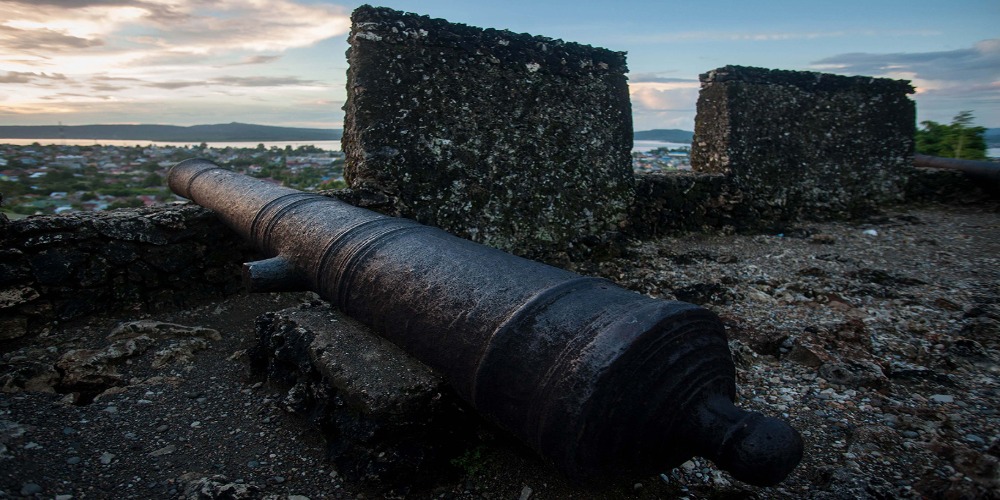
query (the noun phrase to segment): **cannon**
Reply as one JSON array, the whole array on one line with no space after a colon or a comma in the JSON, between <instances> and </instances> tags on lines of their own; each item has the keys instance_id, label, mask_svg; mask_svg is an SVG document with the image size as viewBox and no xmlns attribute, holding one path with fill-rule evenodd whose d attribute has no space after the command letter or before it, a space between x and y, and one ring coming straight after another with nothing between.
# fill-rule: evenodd
<instances>
[{"instance_id":1,"label":"cannon","mask_svg":"<svg viewBox=\"0 0 1000 500\"><path fill-rule=\"evenodd\" d=\"M985 161L938 157L925 155L914 154L914 166L922 168L927 168L956 170L962 172L969 177L976 180L990 184L995 188L1000 188L1000 163Z\"/></svg>"},{"instance_id":2,"label":"cannon","mask_svg":"<svg viewBox=\"0 0 1000 500\"><path fill-rule=\"evenodd\" d=\"M311 290L440 373L457 394L487 418L520 439L566 475L576 479L616 474L653 474L673 468L696 455L706 457L741 481L757 485L773 485L784 479L802 459L803 445L800 435L784 421L735 407L735 368L722 324L714 313L689 303L654 299L620 287L607 280L580 275L490 248L406 219L388 217L329 197L274 185L221 168L207 160L191 159L174 165L167 176L173 192L214 211L223 222L257 246L268 258L243 265L243 280L248 291Z\"/></svg>"}]
</instances>

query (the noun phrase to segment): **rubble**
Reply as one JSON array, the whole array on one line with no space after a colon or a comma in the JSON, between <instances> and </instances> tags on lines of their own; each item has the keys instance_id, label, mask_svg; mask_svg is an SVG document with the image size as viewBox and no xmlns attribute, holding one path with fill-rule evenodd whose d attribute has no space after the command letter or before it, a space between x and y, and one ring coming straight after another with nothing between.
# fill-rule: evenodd
<instances>
[{"instance_id":1,"label":"rubble","mask_svg":"<svg viewBox=\"0 0 1000 500\"><path fill-rule=\"evenodd\" d=\"M806 442L805 460L786 481L771 489L743 486L700 457L650 478L623 478L601 484L570 485L531 454L470 413L462 414L473 433L455 441L431 431L400 446L401 440L382 439L384 427L317 425L312 417L320 414L301 404L328 379L340 412L391 407L378 403L381 390L347 396L355 369L381 379L386 362L368 360L380 369L355 368L310 373L313 358L278 357L285 370L265 369L271 380L250 373L256 317L262 311L282 311L260 321L287 325L285 339L300 337L307 353L311 334L336 314L311 298L267 294L238 296L192 309L91 316L49 327L48 334L6 342L0 365L0 490L15 495L25 489L48 496L184 496L185 491L235 491L235 484L257 496L514 498L529 490L532 498L989 498L998 494L998 456L1000 456L1000 221L996 205L915 207L856 222L800 224L779 235L691 234L633 243L622 259L575 264L577 272L601 275L641 292L672 299L676 292L708 291L697 295L704 305L722 316L735 355L740 405L767 414L781 414L802 431ZM155 344L118 360L118 384L82 406L59 392L57 363L67 355L112 359L129 346L117 343L147 337ZM200 326L219 333L204 351L193 352L189 361L153 367L156 353L177 340L165 324ZM421 448L414 443L457 443L425 467L392 469ZM337 436L368 436L347 453ZM326 342L322 352L355 352Z\"/></svg>"}]
</instances>

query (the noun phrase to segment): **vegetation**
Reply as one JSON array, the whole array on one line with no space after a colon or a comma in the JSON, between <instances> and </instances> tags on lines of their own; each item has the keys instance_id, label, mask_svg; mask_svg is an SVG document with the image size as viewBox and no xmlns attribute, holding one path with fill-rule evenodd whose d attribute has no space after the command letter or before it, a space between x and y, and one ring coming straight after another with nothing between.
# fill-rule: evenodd
<instances>
[{"instance_id":1,"label":"vegetation","mask_svg":"<svg viewBox=\"0 0 1000 500\"><path fill-rule=\"evenodd\" d=\"M986 160L986 142L984 136L987 128L976 126L972 126L973 116L971 111L962 111L952 119L951 124L945 125L932 121L921 122L922 128L916 132L916 153L940 157L979 160Z\"/></svg>"},{"instance_id":2,"label":"vegetation","mask_svg":"<svg viewBox=\"0 0 1000 500\"><path fill-rule=\"evenodd\" d=\"M0 145L0 194L3 198L2 209L10 213L25 215L57 213L68 210L102 210L168 202L176 198L166 186L167 167L182 160L193 157L204 157L230 169L306 191L343 187L343 155L306 145L295 148L265 148L263 144L245 148L209 148L205 145L189 148L120 147L110 146L36 146Z\"/></svg>"}]
</instances>

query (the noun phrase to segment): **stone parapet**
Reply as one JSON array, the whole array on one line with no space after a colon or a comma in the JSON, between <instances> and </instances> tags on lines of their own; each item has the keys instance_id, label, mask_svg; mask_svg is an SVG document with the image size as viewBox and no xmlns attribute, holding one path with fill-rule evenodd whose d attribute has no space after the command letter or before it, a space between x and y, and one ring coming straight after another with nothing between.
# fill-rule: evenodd
<instances>
[{"instance_id":1,"label":"stone parapet","mask_svg":"<svg viewBox=\"0 0 1000 500\"><path fill-rule=\"evenodd\" d=\"M915 104L906 96L914 91L907 81L867 77L851 77L828 74L727 66L701 75L702 88L699 97L691 164L695 171L724 174L732 188L743 193L754 216L764 220L826 219L860 216L880 205L903 201L908 180L913 171Z\"/></svg>"},{"instance_id":2,"label":"stone parapet","mask_svg":"<svg viewBox=\"0 0 1000 500\"><path fill-rule=\"evenodd\" d=\"M240 288L240 265L252 255L249 247L205 209L193 205L138 209L125 209L106 212L79 212L66 215L33 217L9 222L0 227L0 340L16 338L57 321L66 321L100 312L173 309L193 305L199 300L237 292Z\"/></svg>"}]
</instances>

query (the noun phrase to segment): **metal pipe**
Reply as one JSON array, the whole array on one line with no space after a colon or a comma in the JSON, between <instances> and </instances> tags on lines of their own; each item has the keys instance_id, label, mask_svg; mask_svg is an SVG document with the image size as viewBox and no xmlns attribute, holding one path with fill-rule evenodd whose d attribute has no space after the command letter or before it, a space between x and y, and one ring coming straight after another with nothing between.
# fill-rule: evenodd
<instances>
[{"instance_id":1,"label":"metal pipe","mask_svg":"<svg viewBox=\"0 0 1000 500\"><path fill-rule=\"evenodd\" d=\"M271 290L301 286L312 290L442 374L458 394L488 418L518 437L566 474L576 478L623 472L654 474L676 466L695 455L706 456L744 482L771 486L786 477L802 458L801 436L783 421L735 408L735 372L723 327L714 313L688 303L653 299L622 288L606 280L582 276L455 237L439 229L361 209L332 198L279 187L220 168L209 161L194 159L175 164L167 177L172 191L216 212L223 221L271 258L244 266L250 289Z\"/></svg>"},{"instance_id":2,"label":"metal pipe","mask_svg":"<svg viewBox=\"0 0 1000 500\"><path fill-rule=\"evenodd\" d=\"M1000 163L995 162L950 158L946 158L916 154L914 156L914 166L922 168L928 168L958 170L973 178L983 181L991 182L1000 186Z\"/></svg>"}]
</instances>

